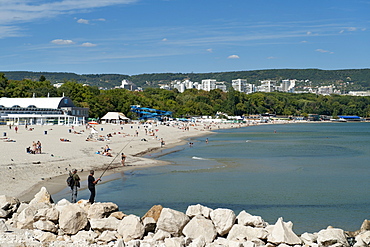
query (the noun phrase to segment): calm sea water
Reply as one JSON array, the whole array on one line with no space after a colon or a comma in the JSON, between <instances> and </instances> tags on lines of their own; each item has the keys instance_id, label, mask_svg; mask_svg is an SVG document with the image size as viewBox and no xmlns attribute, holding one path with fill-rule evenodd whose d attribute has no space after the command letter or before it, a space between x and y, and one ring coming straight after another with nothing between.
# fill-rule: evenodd
<instances>
[{"instance_id":1,"label":"calm sea water","mask_svg":"<svg viewBox=\"0 0 370 247\"><path fill-rule=\"evenodd\" d=\"M351 231L359 229L364 219L370 219L370 123L302 123L302 124L268 125L217 131L213 135L192 140L193 148L186 145L164 152L175 151L162 156L158 153L156 159L172 162L170 165L117 174L117 180L100 184L97 188L97 201L112 201L119 205L120 209L127 214L143 215L148 209L157 204L184 212L188 205L200 204L213 208L228 208L234 210L237 215L242 209L251 214L260 216L270 224L274 224L279 217L283 217L284 221L293 221L295 233L316 232L330 225ZM78 197L88 199L89 190L81 190ZM54 196L57 200L66 195L60 193ZM204 141L208 137L209 144Z\"/></svg>"}]
</instances>

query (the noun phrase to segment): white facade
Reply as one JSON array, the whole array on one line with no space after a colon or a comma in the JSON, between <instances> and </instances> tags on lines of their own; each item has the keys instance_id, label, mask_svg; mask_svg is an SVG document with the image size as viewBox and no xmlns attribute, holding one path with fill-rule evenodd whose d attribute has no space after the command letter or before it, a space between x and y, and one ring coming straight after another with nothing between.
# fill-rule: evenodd
<instances>
[{"instance_id":1,"label":"white facade","mask_svg":"<svg viewBox=\"0 0 370 247\"><path fill-rule=\"evenodd\" d=\"M293 92L294 90L295 85L296 81L297 80L293 80L285 79L287 80L282 80L281 87L281 91L286 92Z\"/></svg>"},{"instance_id":2,"label":"white facade","mask_svg":"<svg viewBox=\"0 0 370 247\"><path fill-rule=\"evenodd\" d=\"M246 90L247 80L245 79L235 79L237 80L232 80L232 87L237 91L242 92L246 92Z\"/></svg>"},{"instance_id":3,"label":"white facade","mask_svg":"<svg viewBox=\"0 0 370 247\"><path fill-rule=\"evenodd\" d=\"M275 87L276 81L272 80L263 80L262 82L261 80L261 85L257 87L259 92L271 92L275 91Z\"/></svg>"},{"instance_id":4,"label":"white facade","mask_svg":"<svg viewBox=\"0 0 370 247\"><path fill-rule=\"evenodd\" d=\"M216 89L216 80L214 79L204 79L206 80L202 80L202 89L206 91L210 91L214 89Z\"/></svg>"}]
</instances>

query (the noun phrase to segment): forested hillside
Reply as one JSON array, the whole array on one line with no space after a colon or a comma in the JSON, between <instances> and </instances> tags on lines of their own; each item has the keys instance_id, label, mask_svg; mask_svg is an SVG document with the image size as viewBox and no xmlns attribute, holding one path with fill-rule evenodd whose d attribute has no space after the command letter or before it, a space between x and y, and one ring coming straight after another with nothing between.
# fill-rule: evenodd
<instances>
[{"instance_id":1,"label":"forested hillside","mask_svg":"<svg viewBox=\"0 0 370 247\"><path fill-rule=\"evenodd\" d=\"M190 89L181 94L176 90L167 90L156 88L147 88L141 92L135 92L122 89L99 90L97 86L83 86L82 84L72 81L67 81L59 88L55 88L50 81L46 80L42 77L37 81L27 79L19 81L15 80L10 80L0 73L0 97L31 97L34 95L37 97L55 97L64 95L70 97L77 106L86 107L90 109L89 113L91 117L100 118L109 111L117 111L122 112L132 119L136 117L130 110L130 105L139 105L146 107L164 110L173 112L175 117L182 117L206 115L215 115L218 111L226 113L230 115L244 115L268 113L280 115L305 116L309 114L315 114L335 116L342 115L357 115L363 117L370 117L370 97L343 96L337 95L326 96L306 93L304 94L299 94L275 92L271 93L257 93L249 94L241 93L232 89L226 93L218 89L209 91Z\"/></svg>"},{"instance_id":2,"label":"forested hillside","mask_svg":"<svg viewBox=\"0 0 370 247\"><path fill-rule=\"evenodd\" d=\"M42 76L52 83L71 81L106 88L112 88L121 85L121 80L126 79L132 81L138 86L144 87L157 87L161 83L168 83L174 80L180 80L189 79L195 82L200 82L204 79L215 79L218 81L224 81L230 86L232 79L247 79L248 83L259 84L259 80L276 80L287 79L308 80L312 82L311 86L328 85L334 84L343 91L356 90L370 90L370 69L327 70L311 69L273 69L271 70L237 71L233 72L201 73L163 73L130 75L110 74L86 74L80 75L73 73L30 72L15 71L7 72L3 72L8 79L15 80L24 80L22 79L38 80ZM303 82L296 86L302 86Z\"/></svg>"}]
</instances>

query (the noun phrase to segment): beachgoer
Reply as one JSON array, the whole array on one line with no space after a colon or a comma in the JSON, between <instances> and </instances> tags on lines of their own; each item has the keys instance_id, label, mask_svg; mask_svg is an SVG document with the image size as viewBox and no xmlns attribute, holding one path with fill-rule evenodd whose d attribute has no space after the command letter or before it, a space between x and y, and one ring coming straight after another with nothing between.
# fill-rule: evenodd
<instances>
[{"instance_id":1,"label":"beachgoer","mask_svg":"<svg viewBox=\"0 0 370 247\"><path fill-rule=\"evenodd\" d=\"M71 188L72 192L72 196L71 201L72 203L76 203L77 199L77 193L78 189L80 186L80 178L77 173L77 169L73 169L72 172L73 181L74 183L72 187Z\"/></svg>"},{"instance_id":2,"label":"beachgoer","mask_svg":"<svg viewBox=\"0 0 370 247\"><path fill-rule=\"evenodd\" d=\"M36 154L37 146L37 145L33 140L32 147L32 154Z\"/></svg>"},{"instance_id":3,"label":"beachgoer","mask_svg":"<svg viewBox=\"0 0 370 247\"><path fill-rule=\"evenodd\" d=\"M39 140L37 143L37 153L41 154L41 147L42 149L41 143Z\"/></svg>"},{"instance_id":4,"label":"beachgoer","mask_svg":"<svg viewBox=\"0 0 370 247\"><path fill-rule=\"evenodd\" d=\"M206 138L206 142L208 145L208 138Z\"/></svg>"},{"instance_id":5,"label":"beachgoer","mask_svg":"<svg viewBox=\"0 0 370 247\"><path fill-rule=\"evenodd\" d=\"M125 165L126 154L125 156L124 153L121 153L121 162L122 166L126 166Z\"/></svg>"},{"instance_id":6,"label":"beachgoer","mask_svg":"<svg viewBox=\"0 0 370 247\"><path fill-rule=\"evenodd\" d=\"M88 189L89 189L91 194L90 195L89 201L92 205L94 203L94 199L96 194L95 185L101 180L100 178L96 179L94 177L94 170L90 170L90 173L88 177Z\"/></svg>"},{"instance_id":7,"label":"beachgoer","mask_svg":"<svg viewBox=\"0 0 370 247\"><path fill-rule=\"evenodd\" d=\"M18 130L18 126L15 126L15 131L17 134Z\"/></svg>"},{"instance_id":8,"label":"beachgoer","mask_svg":"<svg viewBox=\"0 0 370 247\"><path fill-rule=\"evenodd\" d=\"M161 146L162 148L165 144L165 143L162 137L160 141Z\"/></svg>"}]
</instances>

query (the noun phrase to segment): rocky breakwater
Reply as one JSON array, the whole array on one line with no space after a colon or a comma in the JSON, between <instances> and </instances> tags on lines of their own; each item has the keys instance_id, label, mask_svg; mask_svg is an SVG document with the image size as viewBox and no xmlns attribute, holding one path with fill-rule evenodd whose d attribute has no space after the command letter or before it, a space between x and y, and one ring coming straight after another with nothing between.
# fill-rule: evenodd
<instances>
[{"instance_id":1,"label":"rocky breakwater","mask_svg":"<svg viewBox=\"0 0 370 247\"><path fill-rule=\"evenodd\" d=\"M310 246L314 247L339 246L350 247L348 246L362 247L369 246L370 240L370 221L365 220L359 231L353 232L346 232L341 229L329 227L316 233L305 233L299 236L292 231L292 222L285 222L280 217L274 225L270 225L259 216L253 216L244 211L236 215L232 210L219 208L214 210L198 204L189 206L184 213L158 205L154 206L141 218L134 215L126 215L120 211L117 205L110 202L89 204L86 200L81 200L77 203L71 203L64 199L54 204L50 195L45 188L42 188L29 203L22 203L16 198L5 196L0 196L0 246L54 246L58 247L77 246L86 246L145 247L154 246L179 247L183 246L202 247L220 246L243 247L291 247Z\"/></svg>"}]
</instances>

